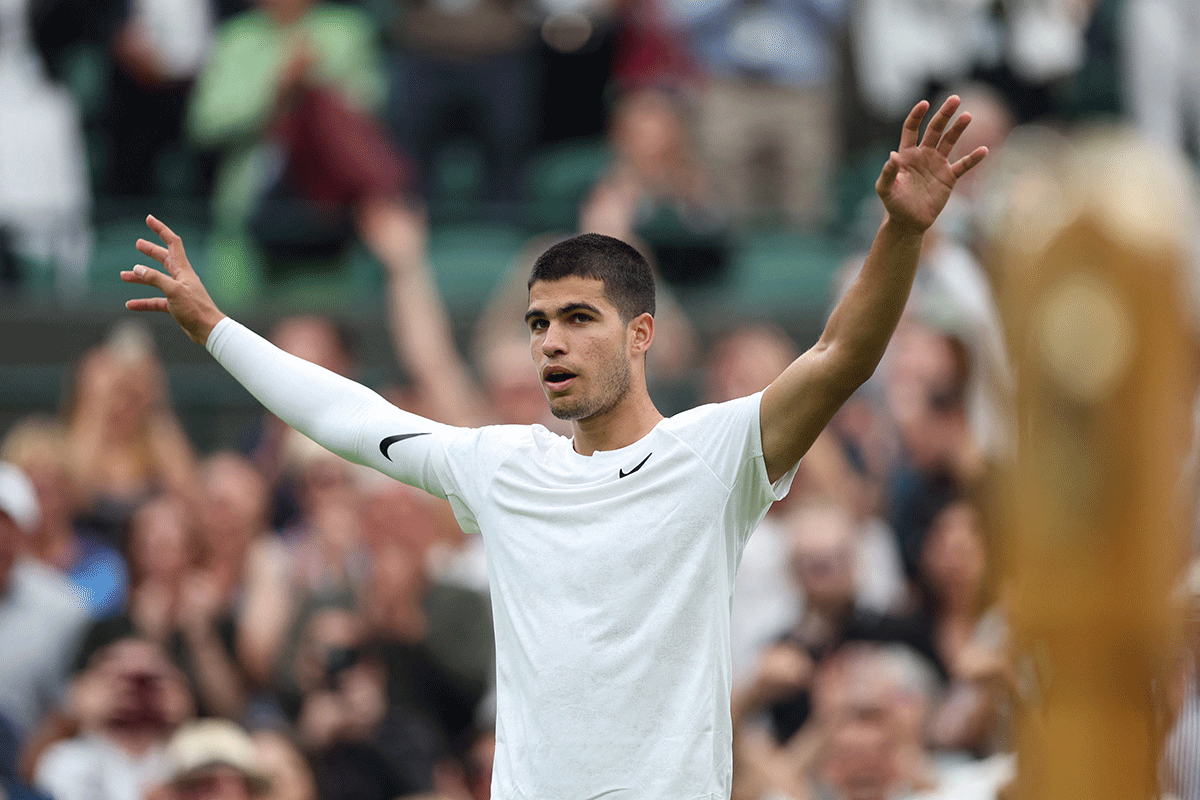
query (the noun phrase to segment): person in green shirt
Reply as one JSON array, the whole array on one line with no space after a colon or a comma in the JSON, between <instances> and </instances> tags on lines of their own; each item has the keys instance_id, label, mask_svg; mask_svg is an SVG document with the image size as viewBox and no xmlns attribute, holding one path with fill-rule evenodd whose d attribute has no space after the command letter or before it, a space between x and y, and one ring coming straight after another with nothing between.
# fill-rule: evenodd
<instances>
[{"instance_id":1,"label":"person in green shirt","mask_svg":"<svg viewBox=\"0 0 1200 800\"><path fill-rule=\"evenodd\" d=\"M409 189L414 171L373 118L385 95L374 24L361 9L312 0L257 0L254 8L229 20L218 32L210 60L197 81L186 121L187 134L196 145L221 152L213 199L213 217L219 231L243 234L251 229L269 254L290 240L301 251L324 235L338 250L355 231L384 265L398 258L421 257L425 231L424 215Z\"/></svg>"}]
</instances>

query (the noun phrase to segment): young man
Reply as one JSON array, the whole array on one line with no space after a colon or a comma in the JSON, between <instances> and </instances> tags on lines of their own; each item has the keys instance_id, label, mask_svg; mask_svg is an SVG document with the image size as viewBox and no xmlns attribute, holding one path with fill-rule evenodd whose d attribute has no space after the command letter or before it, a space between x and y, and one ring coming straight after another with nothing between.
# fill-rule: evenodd
<instances>
[{"instance_id":1,"label":"young man","mask_svg":"<svg viewBox=\"0 0 1200 800\"><path fill-rule=\"evenodd\" d=\"M919 103L905 122L899 150L891 155L876 186L888 212L860 277L834 312L820 341L760 394L663 418L645 390L645 355L654 337L653 276L637 252L617 240L588 234L555 246L539 258L530 281L528 320L532 355L553 412L572 421L573 438L555 436L539 426L449 427L401 411L365 388L283 353L219 312L190 268L180 238L152 216L147 223L169 246L138 240L138 250L165 265L166 273L138 265L121 278L160 289L166 297L129 300L129 309L166 311L277 416L334 452L449 500L464 530L482 532L487 549L497 649L497 722L493 796L504 800L566 798L728 798L731 776L729 613L731 588L744 542L770 504L786 492L798 461L839 406L874 369L903 309L918 260L923 233L933 222L959 177L985 157L983 147L952 164L948 156L970 119L965 113L950 125L959 100L952 97L918 135L928 104Z\"/></svg>"}]
</instances>

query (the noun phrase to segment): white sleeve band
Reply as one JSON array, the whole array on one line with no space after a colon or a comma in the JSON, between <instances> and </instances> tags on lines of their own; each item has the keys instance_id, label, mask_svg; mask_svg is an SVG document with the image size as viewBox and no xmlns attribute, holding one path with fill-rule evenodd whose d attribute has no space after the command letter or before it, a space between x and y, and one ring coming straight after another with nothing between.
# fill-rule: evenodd
<instances>
[{"instance_id":1,"label":"white sleeve band","mask_svg":"<svg viewBox=\"0 0 1200 800\"><path fill-rule=\"evenodd\" d=\"M282 350L227 316L214 326L205 346L218 362L262 404L287 424L329 450L348 460L378 469L402 481L437 494L442 493L429 467L430 445L438 436L422 436L421 446L405 448L409 455L394 462L385 445L380 450L380 432L411 431L434 433L446 427L400 409L366 387Z\"/></svg>"}]
</instances>

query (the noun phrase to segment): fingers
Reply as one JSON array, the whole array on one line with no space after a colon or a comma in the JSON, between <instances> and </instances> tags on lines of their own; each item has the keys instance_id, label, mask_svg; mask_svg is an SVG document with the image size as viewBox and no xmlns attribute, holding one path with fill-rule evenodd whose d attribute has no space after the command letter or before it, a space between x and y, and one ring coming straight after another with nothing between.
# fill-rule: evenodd
<instances>
[{"instance_id":1,"label":"fingers","mask_svg":"<svg viewBox=\"0 0 1200 800\"><path fill-rule=\"evenodd\" d=\"M956 179L961 178L965 173L978 164L988 155L988 149L982 146L953 164L951 166Z\"/></svg>"},{"instance_id":2,"label":"fingers","mask_svg":"<svg viewBox=\"0 0 1200 800\"><path fill-rule=\"evenodd\" d=\"M138 251L151 258L161 263L165 262L169 252L166 248L143 239L138 239L135 246Z\"/></svg>"},{"instance_id":3,"label":"fingers","mask_svg":"<svg viewBox=\"0 0 1200 800\"><path fill-rule=\"evenodd\" d=\"M900 149L917 146L921 122L929 108L929 102L921 100L910 112L903 125L901 134Z\"/></svg>"},{"instance_id":4,"label":"fingers","mask_svg":"<svg viewBox=\"0 0 1200 800\"><path fill-rule=\"evenodd\" d=\"M155 298L145 298L131 299L126 301L125 305L127 309L135 311L152 311L167 312L169 311L167 298L157 297Z\"/></svg>"},{"instance_id":5,"label":"fingers","mask_svg":"<svg viewBox=\"0 0 1200 800\"><path fill-rule=\"evenodd\" d=\"M162 290L165 294L169 285L173 282L169 275L142 265L137 265L131 270L121 271L120 277L124 282L146 285Z\"/></svg>"},{"instance_id":6,"label":"fingers","mask_svg":"<svg viewBox=\"0 0 1200 800\"><path fill-rule=\"evenodd\" d=\"M957 95L952 95L945 102L929 123L921 142L922 146L936 147L947 125L952 118L961 101Z\"/></svg>"},{"instance_id":7,"label":"fingers","mask_svg":"<svg viewBox=\"0 0 1200 800\"><path fill-rule=\"evenodd\" d=\"M964 112L955 122L948 132L942 138L937 147L938 151L944 156L949 157L953 149L963 132L965 131L971 120L971 116L968 112Z\"/></svg>"},{"instance_id":8,"label":"fingers","mask_svg":"<svg viewBox=\"0 0 1200 800\"><path fill-rule=\"evenodd\" d=\"M163 223L152 215L148 215L146 219L147 225L166 242L169 247L175 244L182 244L182 239Z\"/></svg>"}]
</instances>

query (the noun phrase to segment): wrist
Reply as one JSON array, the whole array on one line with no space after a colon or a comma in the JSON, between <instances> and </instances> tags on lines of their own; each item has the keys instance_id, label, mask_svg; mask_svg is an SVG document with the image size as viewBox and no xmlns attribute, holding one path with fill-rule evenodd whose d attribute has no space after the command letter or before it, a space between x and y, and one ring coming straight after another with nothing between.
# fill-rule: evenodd
<instances>
[{"instance_id":1,"label":"wrist","mask_svg":"<svg viewBox=\"0 0 1200 800\"><path fill-rule=\"evenodd\" d=\"M204 316L196 325L193 330L189 331L191 338L199 344L206 347L209 337L216 326L226 315L222 313L214 307L211 313Z\"/></svg>"},{"instance_id":2,"label":"wrist","mask_svg":"<svg viewBox=\"0 0 1200 800\"><path fill-rule=\"evenodd\" d=\"M910 238L919 243L923 238L929 226L924 226L918 223L904 220L896 217L889 212L885 212L885 216L880 231L886 231L895 236Z\"/></svg>"}]
</instances>

